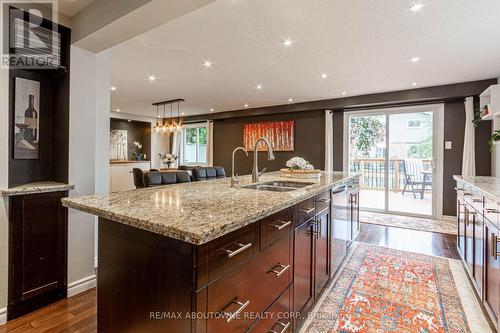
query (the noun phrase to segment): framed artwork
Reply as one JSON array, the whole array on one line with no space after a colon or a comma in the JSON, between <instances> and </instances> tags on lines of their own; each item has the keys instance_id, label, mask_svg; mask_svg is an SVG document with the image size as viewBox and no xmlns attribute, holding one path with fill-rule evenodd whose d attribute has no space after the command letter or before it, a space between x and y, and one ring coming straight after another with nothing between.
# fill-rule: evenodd
<instances>
[{"instance_id":1,"label":"framed artwork","mask_svg":"<svg viewBox=\"0 0 500 333\"><path fill-rule=\"evenodd\" d=\"M15 80L14 118L14 159L38 159L39 155L40 133L39 129L40 111L40 82L16 77Z\"/></svg>"},{"instance_id":2,"label":"framed artwork","mask_svg":"<svg viewBox=\"0 0 500 333\"><path fill-rule=\"evenodd\" d=\"M127 143L128 137L127 130L111 129L110 132L110 160L117 161L128 161L128 147Z\"/></svg>"},{"instance_id":3,"label":"framed artwork","mask_svg":"<svg viewBox=\"0 0 500 333\"><path fill-rule=\"evenodd\" d=\"M278 121L276 122L268 122L245 124L243 128L243 136L244 146L249 152L254 150L255 143L259 138L264 137L268 139L271 144L274 151L294 151L294 129L295 121ZM267 149L263 143L259 143L258 151L263 151Z\"/></svg>"}]
</instances>

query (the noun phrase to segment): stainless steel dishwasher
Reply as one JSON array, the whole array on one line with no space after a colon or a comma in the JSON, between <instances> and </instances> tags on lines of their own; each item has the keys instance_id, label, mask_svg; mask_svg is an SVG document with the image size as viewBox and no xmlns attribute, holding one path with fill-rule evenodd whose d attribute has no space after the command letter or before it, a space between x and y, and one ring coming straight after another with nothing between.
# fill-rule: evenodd
<instances>
[{"instance_id":1,"label":"stainless steel dishwasher","mask_svg":"<svg viewBox=\"0 0 500 333\"><path fill-rule=\"evenodd\" d=\"M331 263L330 276L334 275L341 264L347 253L347 249L349 244L351 232L350 210L348 188L346 184L343 184L332 189L331 193L332 199L332 211L331 215L332 220L331 255Z\"/></svg>"}]
</instances>

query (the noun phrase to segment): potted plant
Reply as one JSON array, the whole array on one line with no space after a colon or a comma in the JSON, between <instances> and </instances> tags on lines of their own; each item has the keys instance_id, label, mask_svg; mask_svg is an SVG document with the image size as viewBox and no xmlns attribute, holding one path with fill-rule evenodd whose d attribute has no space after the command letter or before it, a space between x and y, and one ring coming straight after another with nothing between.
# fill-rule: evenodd
<instances>
[{"instance_id":1,"label":"potted plant","mask_svg":"<svg viewBox=\"0 0 500 333\"><path fill-rule=\"evenodd\" d=\"M490 146L490 151L493 151L493 146L497 143L495 142L500 141L500 130L494 130L493 134L492 134L488 140L489 148Z\"/></svg>"},{"instance_id":2,"label":"potted plant","mask_svg":"<svg viewBox=\"0 0 500 333\"><path fill-rule=\"evenodd\" d=\"M166 153L158 153L159 157L163 164L168 168L178 159L178 156L174 154Z\"/></svg>"},{"instance_id":3,"label":"potted plant","mask_svg":"<svg viewBox=\"0 0 500 333\"><path fill-rule=\"evenodd\" d=\"M146 156L141 150L143 146L142 145L142 144L136 141L132 143L135 147L135 150L132 155L132 156L134 160L138 161L142 160L146 158Z\"/></svg>"}]
</instances>

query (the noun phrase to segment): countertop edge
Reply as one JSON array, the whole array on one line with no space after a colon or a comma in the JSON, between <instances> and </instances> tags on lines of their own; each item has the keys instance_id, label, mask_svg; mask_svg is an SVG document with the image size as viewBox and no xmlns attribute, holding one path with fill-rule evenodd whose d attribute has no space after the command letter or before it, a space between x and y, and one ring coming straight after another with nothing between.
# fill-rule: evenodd
<instances>
[{"instance_id":1,"label":"countertop edge","mask_svg":"<svg viewBox=\"0 0 500 333\"><path fill-rule=\"evenodd\" d=\"M48 193L53 192L66 191L73 190L75 186L72 184L55 184L39 185L33 184L31 187L30 184L20 186L6 189L2 189L1 192L2 196L6 197L22 195Z\"/></svg>"},{"instance_id":2,"label":"countertop edge","mask_svg":"<svg viewBox=\"0 0 500 333\"><path fill-rule=\"evenodd\" d=\"M461 181L466 183L473 188L481 192L492 199L500 202L500 197L496 196L498 195L493 194L487 190L474 184L467 180L462 177L464 176L459 175L455 175L454 174L453 179L457 181ZM496 177L488 176L480 176L482 177L486 177L495 178L500 180L500 178Z\"/></svg>"},{"instance_id":3,"label":"countertop edge","mask_svg":"<svg viewBox=\"0 0 500 333\"><path fill-rule=\"evenodd\" d=\"M341 179L324 186L315 189L302 196L293 197L279 205L255 215L249 216L239 220L231 221L234 226L229 225L224 229L204 234L193 233L189 233L185 231L165 226L159 226L159 229L155 229L153 222L146 220L141 221L125 215L111 213L107 210L93 207L92 208L72 202L70 198L63 198L62 201L63 206L74 209L132 227L147 231L167 237L183 241L195 245L201 245L221 237L229 233L240 229L264 218L312 197L324 191L329 190L338 184L360 176L358 174L354 174Z\"/></svg>"}]
</instances>

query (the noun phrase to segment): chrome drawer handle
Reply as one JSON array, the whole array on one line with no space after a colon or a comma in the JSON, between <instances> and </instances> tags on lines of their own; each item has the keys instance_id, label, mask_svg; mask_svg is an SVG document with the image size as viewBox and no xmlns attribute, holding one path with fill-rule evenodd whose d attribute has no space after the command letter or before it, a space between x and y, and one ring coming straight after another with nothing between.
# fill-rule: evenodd
<instances>
[{"instance_id":1,"label":"chrome drawer handle","mask_svg":"<svg viewBox=\"0 0 500 333\"><path fill-rule=\"evenodd\" d=\"M268 331L268 333L285 333L288 329L290 325L290 322L287 322L286 324L279 321L274 325L274 326L279 325L283 328L279 331L275 331L273 327L273 329Z\"/></svg>"},{"instance_id":2,"label":"chrome drawer handle","mask_svg":"<svg viewBox=\"0 0 500 333\"><path fill-rule=\"evenodd\" d=\"M229 317L226 319L226 323L230 322L238 316L243 310L245 308L250 304L250 300L247 301L243 303L238 301L236 297L235 299L231 301L231 302L228 306L232 304L235 304L241 306L234 312L227 312L223 311L223 314Z\"/></svg>"},{"instance_id":3,"label":"chrome drawer handle","mask_svg":"<svg viewBox=\"0 0 500 333\"><path fill-rule=\"evenodd\" d=\"M472 194L468 192L464 192L463 195L466 196L472 196Z\"/></svg>"},{"instance_id":4,"label":"chrome drawer handle","mask_svg":"<svg viewBox=\"0 0 500 333\"><path fill-rule=\"evenodd\" d=\"M274 269L269 270L268 273L275 273L276 275L276 277L278 277L280 276L290 268L290 265L286 265L286 266L281 264L277 264L277 265L272 268ZM274 268L278 267L282 269L278 271Z\"/></svg>"},{"instance_id":5,"label":"chrome drawer handle","mask_svg":"<svg viewBox=\"0 0 500 333\"><path fill-rule=\"evenodd\" d=\"M299 209L299 211L304 213L307 214L311 213L315 210L314 206L313 208L303 208Z\"/></svg>"},{"instance_id":6,"label":"chrome drawer handle","mask_svg":"<svg viewBox=\"0 0 500 333\"><path fill-rule=\"evenodd\" d=\"M271 224L271 226L279 230L281 230L287 227L292 224L292 221L290 220L288 221L276 221L275 223ZM281 223L282 224L277 224L277 223Z\"/></svg>"},{"instance_id":7,"label":"chrome drawer handle","mask_svg":"<svg viewBox=\"0 0 500 333\"><path fill-rule=\"evenodd\" d=\"M492 213L496 214L500 213L497 209L492 209L486 208L486 212L488 213Z\"/></svg>"},{"instance_id":8,"label":"chrome drawer handle","mask_svg":"<svg viewBox=\"0 0 500 333\"><path fill-rule=\"evenodd\" d=\"M330 199L319 199L315 202L324 203L325 203L325 204L330 202L332 200Z\"/></svg>"},{"instance_id":9,"label":"chrome drawer handle","mask_svg":"<svg viewBox=\"0 0 500 333\"><path fill-rule=\"evenodd\" d=\"M464 191L464 189L462 188L455 187L453 188L457 191Z\"/></svg>"},{"instance_id":10,"label":"chrome drawer handle","mask_svg":"<svg viewBox=\"0 0 500 333\"><path fill-rule=\"evenodd\" d=\"M237 243L233 243L240 247L236 250L230 250L223 248L221 248L221 250L227 253L227 257L230 258L231 258L244 251L248 249L252 246L252 242L245 244Z\"/></svg>"},{"instance_id":11,"label":"chrome drawer handle","mask_svg":"<svg viewBox=\"0 0 500 333\"><path fill-rule=\"evenodd\" d=\"M498 236L493 233L491 233L491 255L496 261L499 254L500 256L500 253L498 253L498 240L499 242Z\"/></svg>"},{"instance_id":12,"label":"chrome drawer handle","mask_svg":"<svg viewBox=\"0 0 500 333\"><path fill-rule=\"evenodd\" d=\"M473 203L482 202L482 199L474 198L472 198L472 201Z\"/></svg>"}]
</instances>

